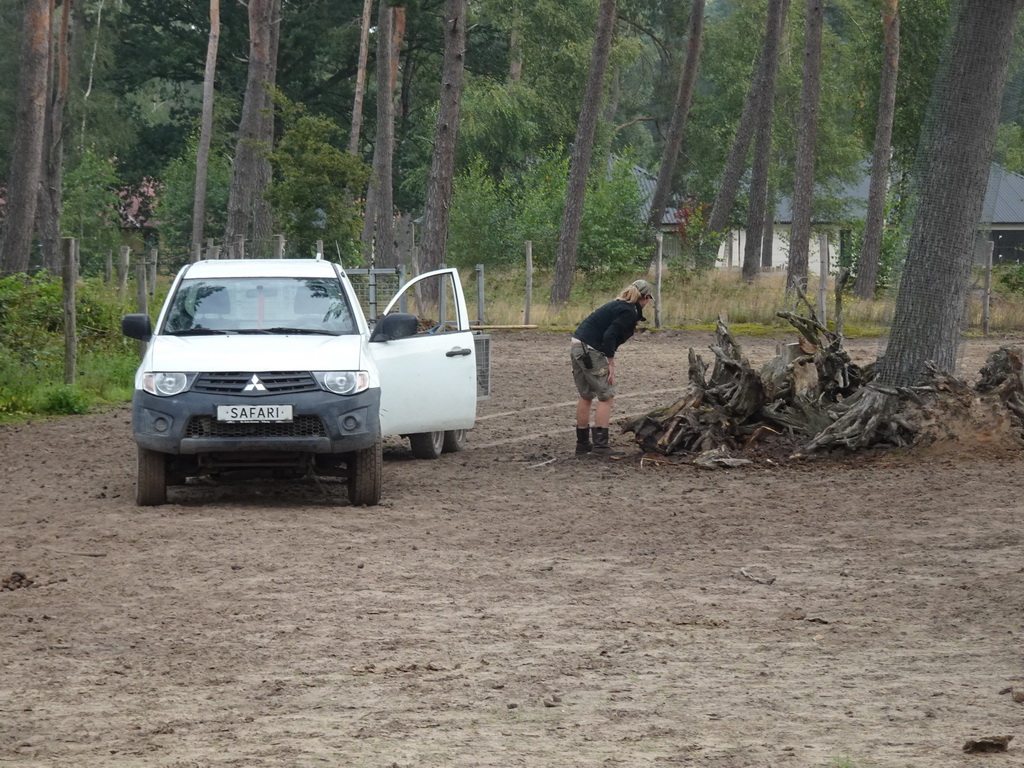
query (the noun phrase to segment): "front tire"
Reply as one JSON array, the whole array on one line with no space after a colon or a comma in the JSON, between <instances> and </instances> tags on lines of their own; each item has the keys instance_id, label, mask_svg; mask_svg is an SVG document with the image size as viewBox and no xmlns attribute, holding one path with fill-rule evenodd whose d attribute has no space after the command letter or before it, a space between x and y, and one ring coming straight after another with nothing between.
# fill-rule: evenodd
<instances>
[{"instance_id":1,"label":"front tire","mask_svg":"<svg viewBox=\"0 0 1024 768\"><path fill-rule=\"evenodd\" d=\"M368 448L360 450L354 453L348 465L348 496L350 503L354 506L375 506L380 502L382 482L382 439L378 437L374 444Z\"/></svg>"},{"instance_id":2,"label":"front tire","mask_svg":"<svg viewBox=\"0 0 1024 768\"><path fill-rule=\"evenodd\" d=\"M445 453L452 453L461 451L466 447L467 441L467 429L460 429L444 431L442 451Z\"/></svg>"},{"instance_id":3,"label":"front tire","mask_svg":"<svg viewBox=\"0 0 1024 768\"><path fill-rule=\"evenodd\" d=\"M430 432L410 434L409 436L411 451L415 458L431 460L436 459L441 455L444 446L445 434L443 431Z\"/></svg>"},{"instance_id":4,"label":"front tire","mask_svg":"<svg viewBox=\"0 0 1024 768\"><path fill-rule=\"evenodd\" d=\"M166 504L167 499L167 456L162 453L138 447L137 452L137 468L136 503L140 506L154 506Z\"/></svg>"}]
</instances>

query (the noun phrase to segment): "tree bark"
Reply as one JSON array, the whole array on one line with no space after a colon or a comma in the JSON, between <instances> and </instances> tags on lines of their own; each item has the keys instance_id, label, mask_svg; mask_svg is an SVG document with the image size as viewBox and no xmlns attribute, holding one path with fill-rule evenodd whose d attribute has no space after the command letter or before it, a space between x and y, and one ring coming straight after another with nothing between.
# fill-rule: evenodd
<instances>
[{"instance_id":1,"label":"tree bark","mask_svg":"<svg viewBox=\"0 0 1024 768\"><path fill-rule=\"evenodd\" d=\"M765 24L766 32L748 93L745 100L730 152L708 221L708 232L717 237L726 230L735 200L738 194L740 181L746 162L747 154L757 126L760 107L762 88L768 62L772 24L770 9Z\"/></svg>"},{"instance_id":2,"label":"tree bark","mask_svg":"<svg viewBox=\"0 0 1024 768\"><path fill-rule=\"evenodd\" d=\"M555 272L551 295L551 304L555 306L566 303L570 295L575 268L587 181L596 129L597 119L613 35L616 7L616 0L601 0L597 27L585 92L571 157L566 200L558 243Z\"/></svg>"},{"instance_id":3,"label":"tree bark","mask_svg":"<svg viewBox=\"0 0 1024 768\"><path fill-rule=\"evenodd\" d=\"M234 243L240 235L251 241L270 234L269 209L263 198L269 178L269 164L265 156L270 148L268 136L272 139L273 121L272 115L267 114L270 101L269 85L273 84L275 76L280 0L250 0L248 9L250 44L247 84L235 153L229 199L225 243Z\"/></svg>"},{"instance_id":4,"label":"tree bark","mask_svg":"<svg viewBox=\"0 0 1024 768\"><path fill-rule=\"evenodd\" d=\"M348 151L357 155L362 123L362 111L365 89L367 60L368 56L368 40L372 11L373 0L364 0L361 21L360 44L357 67L357 73Z\"/></svg>"},{"instance_id":5,"label":"tree bark","mask_svg":"<svg viewBox=\"0 0 1024 768\"><path fill-rule=\"evenodd\" d=\"M43 266L53 274L58 274L63 268L63 245L61 239L62 176L64 152L64 115L68 89L68 47L71 6L71 0L64 0L61 5L61 16L57 34L51 44L51 59L48 78L48 91L51 95L48 102L44 142L42 175L36 216L38 233L41 244ZM51 19L55 7L51 0Z\"/></svg>"},{"instance_id":6,"label":"tree bark","mask_svg":"<svg viewBox=\"0 0 1024 768\"><path fill-rule=\"evenodd\" d=\"M792 290L798 288L805 289L807 284L809 250L818 124L822 38L824 21L823 0L806 0L805 35L800 114L797 129L797 141L789 266L787 277L787 289Z\"/></svg>"},{"instance_id":7,"label":"tree bark","mask_svg":"<svg viewBox=\"0 0 1024 768\"><path fill-rule=\"evenodd\" d=\"M790 0L771 0L768 11L768 19L765 43L764 66L753 151L753 158L747 218L747 232L742 271L743 280L753 282L760 271L762 239L767 201L771 155L773 110L778 68L778 52Z\"/></svg>"},{"instance_id":8,"label":"tree bark","mask_svg":"<svg viewBox=\"0 0 1024 768\"><path fill-rule=\"evenodd\" d=\"M18 91L4 236L0 246L0 273L22 272L28 270L39 195L39 187L43 174L43 157L51 46L51 0L22 0L21 6L23 19L22 42L19 57Z\"/></svg>"},{"instance_id":9,"label":"tree bark","mask_svg":"<svg viewBox=\"0 0 1024 768\"><path fill-rule=\"evenodd\" d=\"M650 224L657 229L661 226L671 191L693 94L702 45L705 0L693 0L689 20L689 36L685 61L680 72L673 112L666 140L651 207Z\"/></svg>"},{"instance_id":10,"label":"tree bark","mask_svg":"<svg viewBox=\"0 0 1024 768\"><path fill-rule=\"evenodd\" d=\"M766 201L764 215L762 233L761 260L761 270L774 268L773 267L775 202L773 190L769 187L765 197Z\"/></svg>"},{"instance_id":11,"label":"tree bark","mask_svg":"<svg viewBox=\"0 0 1024 768\"><path fill-rule=\"evenodd\" d=\"M869 195L863 240L854 291L857 296L863 299L870 299L874 297L881 254L882 235L884 229L885 207L888 185L900 50L898 0L886 0L883 12L884 49Z\"/></svg>"},{"instance_id":12,"label":"tree bark","mask_svg":"<svg viewBox=\"0 0 1024 768\"><path fill-rule=\"evenodd\" d=\"M891 334L885 356L879 363L879 379L888 385L903 386L914 384L925 372L925 364L930 361L940 371L953 372L969 286L969 276L988 176L1003 92L1011 56L1014 31L1024 0L972 0L958 3L953 16L956 24L939 85L934 89L931 110L934 120L922 142L923 151L913 178L917 207L908 242L907 258L900 281Z\"/></svg>"},{"instance_id":13,"label":"tree bark","mask_svg":"<svg viewBox=\"0 0 1024 768\"><path fill-rule=\"evenodd\" d=\"M210 28L204 74L203 97L200 134L196 158L196 169L192 221L191 247L192 252L201 247L205 236L206 198L210 149L212 140L214 100L214 89L220 30L220 0L210 0L209 12L210 18Z\"/></svg>"},{"instance_id":14,"label":"tree bark","mask_svg":"<svg viewBox=\"0 0 1024 768\"><path fill-rule=\"evenodd\" d=\"M394 244L393 191L394 107L395 59L393 55L393 44L395 9L382 0L378 9L376 56L377 60L376 81L377 98L376 111L376 130L373 161L373 175L369 184L363 229L364 255L368 264L378 265L389 264L393 261Z\"/></svg>"},{"instance_id":15,"label":"tree bark","mask_svg":"<svg viewBox=\"0 0 1024 768\"><path fill-rule=\"evenodd\" d=\"M428 180L427 199L421 248L422 263L426 269L435 269L444 261L453 189L453 182L465 64L467 0L447 0L445 19L445 42L439 112L435 130L435 138L430 175Z\"/></svg>"}]
</instances>

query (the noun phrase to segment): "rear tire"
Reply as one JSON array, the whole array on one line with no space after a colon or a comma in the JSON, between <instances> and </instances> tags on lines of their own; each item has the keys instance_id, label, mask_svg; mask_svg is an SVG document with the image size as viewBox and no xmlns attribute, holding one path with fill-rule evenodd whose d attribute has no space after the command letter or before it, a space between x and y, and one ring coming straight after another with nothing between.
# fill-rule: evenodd
<instances>
[{"instance_id":1,"label":"rear tire","mask_svg":"<svg viewBox=\"0 0 1024 768\"><path fill-rule=\"evenodd\" d=\"M421 459L433 460L438 458L441 454L443 449L446 434L442 431L429 432L410 434L409 436L411 451L414 457Z\"/></svg>"},{"instance_id":2,"label":"rear tire","mask_svg":"<svg viewBox=\"0 0 1024 768\"><path fill-rule=\"evenodd\" d=\"M348 466L348 496L350 503L354 506L375 506L380 502L382 481L382 439L378 437L374 444L368 448L360 450L354 453Z\"/></svg>"},{"instance_id":3,"label":"rear tire","mask_svg":"<svg viewBox=\"0 0 1024 768\"><path fill-rule=\"evenodd\" d=\"M444 431L442 451L445 453L452 453L461 451L466 447L467 439L467 430L465 429Z\"/></svg>"},{"instance_id":4,"label":"rear tire","mask_svg":"<svg viewBox=\"0 0 1024 768\"><path fill-rule=\"evenodd\" d=\"M154 506L166 504L167 499L167 455L162 453L138 447L137 452L137 469L136 502L138 506Z\"/></svg>"}]
</instances>

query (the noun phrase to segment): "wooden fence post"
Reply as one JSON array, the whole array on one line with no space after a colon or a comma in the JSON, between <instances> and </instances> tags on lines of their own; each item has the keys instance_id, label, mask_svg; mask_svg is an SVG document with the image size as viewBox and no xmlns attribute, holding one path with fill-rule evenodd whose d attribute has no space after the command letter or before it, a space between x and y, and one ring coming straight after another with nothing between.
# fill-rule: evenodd
<instances>
[{"instance_id":1,"label":"wooden fence post","mask_svg":"<svg viewBox=\"0 0 1024 768\"><path fill-rule=\"evenodd\" d=\"M526 274L524 315L523 324L529 326L532 302L533 272L532 241L526 241L525 245L526 249Z\"/></svg>"},{"instance_id":2,"label":"wooden fence post","mask_svg":"<svg viewBox=\"0 0 1024 768\"><path fill-rule=\"evenodd\" d=\"M984 287L982 299L982 329L984 335L988 335L990 331L991 282L992 278L994 245L994 241L989 240L988 244L985 264L984 283Z\"/></svg>"},{"instance_id":3,"label":"wooden fence post","mask_svg":"<svg viewBox=\"0 0 1024 768\"><path fill-rule=\"evenodd\" d=\"M484 292L485 268L483 264L476 264L476 271L477 305L477 311L478 325L483 326L485 323L485 299Z\"/></svg>"},{"instance_id":4,"label":"wooden fence post","mask_svg":"<svg viewBox=\"0 0 1024 768\"><path fill-rule=\"evenodd\" d=\"M150 252L150 258L148 266L149 267L148 286L149 295L155 297L155 290L157 273L158 255L158 249L154 248Z\"/></svg>"},{"instance_id":5,"label":"wooden fence post","mask_svg":"<svg viewBox=\"0 0 1024 768\"><path fill-rule=\"evenodd\" d=\"M120 251L120 259L118 267L118 277L119 283L118 290L119 298L124 302L127 287L128 275L130 264L130 246L121 246Z\"/></svg>"},{"instance_id":6,"label":"wooden fence post","mask_svg":"<svg viewBox=\"0 0 1024 768\"><path fill-rule=\"evenodd\" d=\"M827 286L829 266L829 242L827 234L822 234L819 239L819 274L818 303L819 319L822 325L827 325Z\"/></svg>"},{"instance_id":7,"label":"wooden fence post","mask_svg":"<svg viewBox=\"0 0 1024 768\"><path fill-rule=\"evenodd\" d=\"M112 251L108 249L105 255L104 266L104 285L110 285L113 278L113 264Z\"/></svg>"},{"instance_id":8,"label":"wooden fence post","mask_svg":"<svg viewBox=\"0 0 1024 768\"><path fill-rule=\"evenodd\" d=\"M77 363L76 287L78 273L75 255L76 249L75 239L65 237L62 242L63 267L62 271L63 293L63 307L65 336L64 383L72 386L75 382Z\"/></svg>"},{"instance_id":9,"label":"wooden fence post","mask_svg":"<svg viewBox=\"0 0 1024 768\"><path fill-rule=\"evenodd\" d=\"M661 297L663 266L663 244L664 236L661 231L655 234L656 240L655 281L655 294L654 323L656 328L661 328Z\"/></svg>"},{"instance_id":10,"label":"wooden fence post","mask_svg":"<svg viewBox=\"0 0 1024 768\"><path fill-rule=\"evenodd\" d=\"M137 312L141 314L148 314L147 268L146 262L144 258L140 258L136 264ZM141 358L145 354L147 347L147 343L139 341L139 354Z\"/></svg>"},{"instance_id":11,"label":"wooden fence post","mask_svg":"<svg viewBox=\"0 0 1024 768\"><path fill-rule=\"evenodd\" d=\"M274 235L274 258L280 259L284 258L285 246L285 239L282 234Z\"/></svg>"}]
</instances>

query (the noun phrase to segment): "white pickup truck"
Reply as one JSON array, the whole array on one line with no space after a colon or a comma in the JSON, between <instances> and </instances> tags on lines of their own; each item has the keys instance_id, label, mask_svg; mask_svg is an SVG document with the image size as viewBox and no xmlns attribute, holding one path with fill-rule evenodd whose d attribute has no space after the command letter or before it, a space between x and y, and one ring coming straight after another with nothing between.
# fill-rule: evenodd
<instances>
[{"instance_id":1,"label":"white pickup truck","mask_svg":"<svg viewBox=\"0 0 1024 768\"><path fill-rule=\"evenodd\" d=\"M189 477L206 476L216 478L334 476L347 478L347 498L352 505L377 505L382 486L382 435L408 436L414 456L427 459L465 447L466 431L474 426L478 395L478 358L488 357L487 338L471 332L463 290L454 268L424 274L404 285L372 328L363 314L350 279L340 266L318 258L203 261L188 265L177 274L154 328L148 314L125 315L121 328L127 336L147 343L136 377L132 406L133 435L137 444L137 504L146 506L167 503L167 485L184 484ZM393 311L411 303L415 312Z\"/></svg>"}]
</instances>

